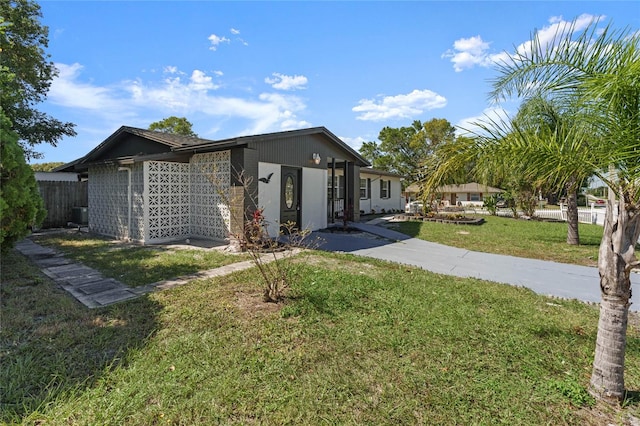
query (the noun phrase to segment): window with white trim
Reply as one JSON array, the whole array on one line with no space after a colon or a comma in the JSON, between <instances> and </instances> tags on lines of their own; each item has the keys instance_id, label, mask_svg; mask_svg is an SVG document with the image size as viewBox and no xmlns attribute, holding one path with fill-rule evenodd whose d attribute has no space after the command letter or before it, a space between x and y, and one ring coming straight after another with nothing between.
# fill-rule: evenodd
<instances>
[{"instance_id":1,"label":"window with white trim","mask_svg":"<svg viewBox=\"0 0 640 426\"><path fill-rule=\"evenodd\" d=\"M360 199L367 199L371 196L369 194L370 192L370 179L364 178L360 178Z\"/></svg>"},{"instance_id":2,"label":"window with white trim","mask_svg":"<svg viewBox=\"0 0 640 426\"><path fill-rule=\"evenodd\" d=\"M382 180L381 178L380 183L380 198L385 199L391 198L390 197L390 183L392 183L388 180Z\"/></svg>"},{"instance_id":3,"label":"window with white trim","mask_svg":"<svg viewBox=\"0 0 640 426\"><path fill-rule=\"evenodd\" d=\"M335 199L344 199L344 177L340 175L335 175L333 182L333 188L335 188ZM327 189L328 199L331 200L332 178L329 174L327 182Z\"/></svg>"}]
</instances>

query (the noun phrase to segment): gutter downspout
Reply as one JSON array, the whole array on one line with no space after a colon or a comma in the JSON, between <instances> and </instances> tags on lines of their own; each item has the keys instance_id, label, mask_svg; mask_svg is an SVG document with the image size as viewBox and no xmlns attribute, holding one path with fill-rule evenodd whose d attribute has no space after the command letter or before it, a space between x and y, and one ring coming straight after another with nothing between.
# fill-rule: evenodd
<instances>
[{"instance_id":1,"label":"gutter downspout","mask_svg":"<svg viewBox=\"0 0 640 426\"><path fill-rule=\"evenodd\" d=\"M128 177L128 189L127 193L128 203L128 214L127 231L127 235L126 239L131 242L131 230L130 232L131 226L132 204L132 199L131 176L131 168L127 167L119 167L117 171L127 171Z\"/></svg>"}]
</instances>

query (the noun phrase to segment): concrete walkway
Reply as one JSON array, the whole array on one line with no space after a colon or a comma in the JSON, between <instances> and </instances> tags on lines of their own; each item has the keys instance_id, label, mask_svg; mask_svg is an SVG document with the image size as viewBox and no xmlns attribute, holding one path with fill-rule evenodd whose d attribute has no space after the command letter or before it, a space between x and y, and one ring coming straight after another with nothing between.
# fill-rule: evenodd
<instances>
[{"instance_id":1,"label":"concrete walkway","mask_svg":"<svg viewBox=\"0 0 640 426\"><path fill-rule=\"evenodd\" d=\"M462 277L469 277L513 285L526 287L540 294L595 303L600 303L599 273L597 268L485 253L456 248L413 238L379 225L385 225L388 220L378 219L367 223L353 223L349 225L365 232L361 234L346 234L319 232L315 234L324 241L319 248L323 250L338 251L415 266L437 273ZM640 274L632 273L631 279L633 292L630 310L635 311L640 310ZM373 239L371 235L379 237Z\"/></svg>"},{"instance_id":2,"label":"concrete walkway","mask_svg":"<svg viewBox=\"0 0 640 426\"><path fill-rule=\"evenodd\" d=\"M318 237L320 243L318 248L322 250L343 252L415 266L437 273L462 277L469 277L513 285L526 287L540 294L595 303L600 303L599 277L597 268L477 252L420 240L387 228L388 218L375 220L365 223L351 223L349 227L358 228L361 232L347 234L324 232L314 232L311 237ZM84 265L66 258L55 250L38 245L28 238L16 244L16 248L42 268L43 272L87 307L96 308L131 299L155 291L162 290L185 284L195 279L210 278L253 267L253 261L245 261L190 275L133 288L111 278L106 278L97 271ZM640 311L640 290L633 293L631 311ZM637 290L640 286L640 274L632 273L631 279L633 288Z\"/></svg>"}]
</instances>

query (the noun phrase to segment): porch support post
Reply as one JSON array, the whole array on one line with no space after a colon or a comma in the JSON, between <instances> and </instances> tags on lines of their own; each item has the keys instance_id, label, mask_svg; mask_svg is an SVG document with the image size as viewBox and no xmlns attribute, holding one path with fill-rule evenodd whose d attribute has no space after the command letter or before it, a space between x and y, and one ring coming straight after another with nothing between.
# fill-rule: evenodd
<instances>
[{"instance_id":1,"label":"porch support post","mask_svg":"<svg viewBox=\"0 0 640 426\"><path fill-rule=\"evenodd\" d=\"M351 215L351 211L349 202L350 198L350 190L349 192L350 182L349 169L348 165L349 163L346 159L344 162L344 167L343 171L344 177L344 202L343 215L346 220L353 220Z\"/></svg>"},{"instance_id":2,"label":"porch support post","mask_svg":"<svg viewBox=\"0 0 640 426\"><path fill-rule=\"evenodd\" d=\"M331 219L331 223L335 223L335 189L336 163L335 158L332 158L331 169L331 200L330 205Z\"/></svg>"}]
</instances>

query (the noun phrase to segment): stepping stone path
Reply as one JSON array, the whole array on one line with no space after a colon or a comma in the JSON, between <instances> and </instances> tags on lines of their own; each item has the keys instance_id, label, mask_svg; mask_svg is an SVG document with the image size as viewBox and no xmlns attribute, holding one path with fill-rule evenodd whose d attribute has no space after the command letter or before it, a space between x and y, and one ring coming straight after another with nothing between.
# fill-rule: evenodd
<instances>
[{"instance_id":1,"label":"stepping stone path","mask_svg":"<svg viewBox=\"0 0 640 426\"><path fill-rule=\"evenodd\" d=\"M98 308L138 297L151 292L165 290L188 283L193 280L211 278L226 275L236 271L247 269L256 266L253 260L242 261L217 268L203 271L188 275L132 288L113 278L106 278L99 272L78 262L65 258L63 254L54 249L41 246L27 238L16 244L15 248L41 268L44 273L80 302L89 308ZM267 254L262 257L261 262L265 263L273 261L273 255ZM296 254L300 251L296 249L288 253L278 253L277 257Z\"/></svg>"},{"instance_id":2,"label":"stepping stone path","mask_svg":"<svg viewBox=\"0 0 640 426\"><path fill-rule=\"evenodd\" d=\"M87 307L96 308L138 297L140 293L113 278L106 278L99 272L82 264L64 257L61 253L54 249L40 246L29 239L25 239L16 244L15 248L41 268L45 274Z\"/></svg>"}]
</instances>

